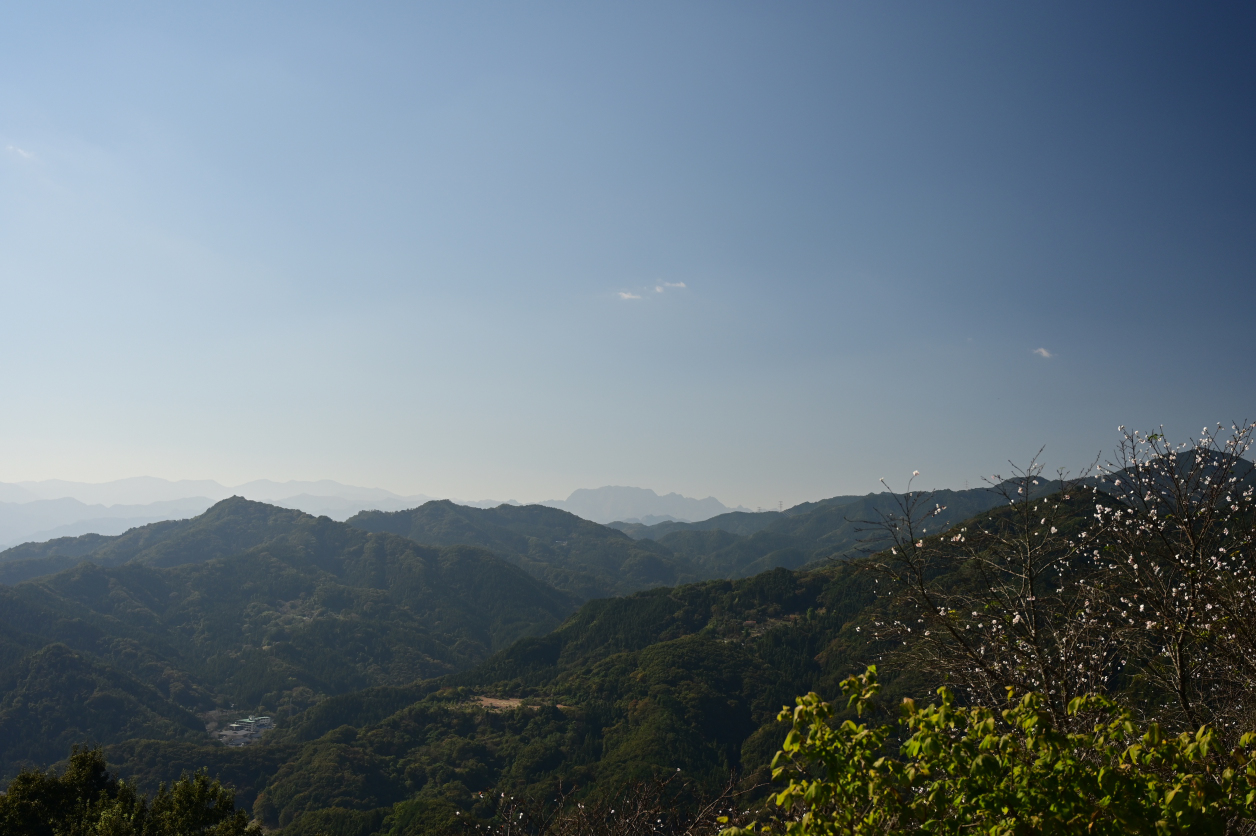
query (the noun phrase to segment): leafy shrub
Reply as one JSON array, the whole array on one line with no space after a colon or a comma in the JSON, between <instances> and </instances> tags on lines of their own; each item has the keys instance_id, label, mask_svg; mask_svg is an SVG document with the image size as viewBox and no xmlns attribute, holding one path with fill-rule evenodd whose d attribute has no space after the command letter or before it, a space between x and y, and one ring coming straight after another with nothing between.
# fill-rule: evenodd
<instances>
[{"instance_id":1,"label":"leafy shrub","mask_svg":"<svg viewBox=\"0 0 1256 836\"><path fill-rule=\"evenodd\" d=\"M782 710L779 719L793 726L774 762L774 778L789 782L774 798L781 812L774 826L789 836L824 836L904 833L955 834L1129 834L1227 833L1229 825L1256 820L1256 764L1251 758L1256 735L1244 734L1235 750L1219 751L1213 730L1205 726L1193 734L1166 736L1155 723L1140 729L1128 711L1102 696L1079 696L1068 708L1073 715L1091 721L1090 732L1061 732L1054 727L1041 695L1032 692L1016 699L1009 690L1007 709L958 706L950 689L939 688L940 702L921 709L906 699L899 730L906 739L897 756L890 752L895 729L889 726L872 727L852 719L834 722L834 708L813 693L798 698L796 708ZM846 680L841 688L861 717L878 691L875 666ZM723 836L740 836L774 830L773 823L724 829Z\"/></svg>"}]
</instances>

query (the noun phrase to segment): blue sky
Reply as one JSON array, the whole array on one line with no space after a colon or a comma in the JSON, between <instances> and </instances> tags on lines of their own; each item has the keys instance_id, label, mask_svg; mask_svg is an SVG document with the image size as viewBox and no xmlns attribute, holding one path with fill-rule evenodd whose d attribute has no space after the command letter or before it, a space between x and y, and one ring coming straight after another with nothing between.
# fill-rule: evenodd
<instances>
[{"instance_id":1,"label":"blue sky","mask_svg":"<svg viewBox=\"0 0 1256 836\"><path fill-rule=\"evenodd\" d=\"M135 475L223 480L324 478L432 495L540 500L603 484L628 484L762 506L875 490L918 469L927 485L963 487L1045 446L1047 461L1076 468L1115 442L1118 423L1188 435L1207 423L1256 417L1251 335L1256 266L1256 13L1250 5L1125 3L640 3L626 4L8 4L0 33L0 378L0 480L58 478L97 481Z\"/></svg>"}]
</instances>

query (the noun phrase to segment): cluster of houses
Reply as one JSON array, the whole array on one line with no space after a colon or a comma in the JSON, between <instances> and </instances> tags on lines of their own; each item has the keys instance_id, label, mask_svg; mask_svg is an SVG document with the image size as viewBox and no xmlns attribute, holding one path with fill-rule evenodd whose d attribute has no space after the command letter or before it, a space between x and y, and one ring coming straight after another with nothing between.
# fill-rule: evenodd
<instances>
[{"instance_id":1,"label":"cluster of houses","mask_svg":"<svg viewBox=\"0 0 1256 836\"><path fill-rule=\"evenodd\" d=\"M259 740L263 731L273 728L274 724L271 718L267 716L250 716L235 721L229 724L216 735L218 741L229 746L242 746L251 744Z\"/></svg>"}]
</instances>

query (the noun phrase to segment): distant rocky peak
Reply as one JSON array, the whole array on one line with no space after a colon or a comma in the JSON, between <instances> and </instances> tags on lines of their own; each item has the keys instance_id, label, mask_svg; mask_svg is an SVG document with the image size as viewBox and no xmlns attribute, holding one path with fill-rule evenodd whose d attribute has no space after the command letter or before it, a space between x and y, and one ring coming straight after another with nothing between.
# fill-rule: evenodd
<instances>
[{"instance_id":1,"label":"distant rocky peak","mask_svg":"<svg viewBox=\"0 0 1256 836\"><path fill-rule=\"evenodd\" d=\"M689 522L698 522L734 510L747 510L740 508L730 508L715 498L695 499L671 492L661 496L651 489L623 486L607 486L594 489L577 489L565 500L552 500L541 504L561 509L589 520L603 524L615 521L646 520L650 518Z\"/></svg>"}]
</instances>

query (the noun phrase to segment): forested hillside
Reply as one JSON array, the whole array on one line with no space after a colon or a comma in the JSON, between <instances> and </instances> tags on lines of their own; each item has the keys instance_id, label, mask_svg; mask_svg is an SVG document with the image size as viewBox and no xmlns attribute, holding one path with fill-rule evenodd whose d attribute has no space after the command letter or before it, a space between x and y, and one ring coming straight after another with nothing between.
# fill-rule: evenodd
<instances>
[{"instance_id":1,"label":"forested hillside","mask_svg":"<svg viewBox=\"0 0 1256 836\"><path fill-rule=\"evenodd\" d=\"M551 634L524 639L469 670L405 687L376 688L328 699L271 733L269 745L289 747L286 762L262 782L243 787L261 821L291 833L436 833L440 822L491 811L481 792L520 792L548 798L562 786L608 789L680 769L694 792L713 792L734 774L749 785L761 780L784 732L772 721L780 706L806 690L835 691L837 682L900 643L872 641L873 625L891 616L895 601L880 595L882 578L861 558L799 571L778 568L747 579L709 581L589 602ZM149 784L195 760L188 748L148 744L140 765L135 747L114 747L110 755ZM887 677L888 693L927 693L935 683L917 670ZM248 773L215 755L223 775ZM951 582L961 589L973 580L961 571ZM986 513L992 522L1007 517L1007 509Z\"/></svg>"},{"instance_id":2,"label":"forested hillside","mask_svg":"<svg viewBox=\"0 0 1256 836\"><path fill-rule=\"evenodd\" d=\"M746 577L778 567L794 569L828 560L848 559L866 553L874 546L876 521L896 510L897 496L888 492L857 497L838 497L777 512L725 514L700 523L663 523L647 527L622 525L624 532L642 540L653 539L683 561L690 576L698 579ZM931 519L928 528L937 533L1001 503L1000 493L987 488L961 491L939 491L931 496L943 510ZM1050 486L1044 482L1040 490L1050 490Z\"/></svg>"},{"instance_id":3,"label":"forested hillside","mask_svg":"<svg viewBox=\"0 0 1256 836\"><path fill-rule=\"evenodd\" d=\"M217 503L204 513L191 519L158 522L132 529L121 535L107 537L91 534L70 538L60 538L43 543L26 543L0 553L0 582L9 584L59 571L88 558L96 566L116 566L129 562L158 566L198 563L217 557L232 555L291 532L312 518L301 512L234 497Z\"/></svg>"},{"instance_id":4,"label":"forested hillside","mask_svg":"<svg viewBox=\"0 0 1256 836\"><path fill-rule=\"evenodd\" d=\"M583 600L627 593L654 586L670 586L691 579L688 564L677 560L670 550L651 541L636 541L620 532L557 509L539 505L519 506L505 505L485 509L463 506L443 500L429 502L412 510L393 512L367 511L350 518L347 523L367 531L388 532L425 544L439 546L461 544L481 546L524 569L534 576Z\"/></svg>"},{"instance_id":5,"label":"forested hillside","mask_svg":"<svg viewBox=\"0 0 1256 836\"><path fill-rule=\"evenodd\" d=\"M196 519L144 526L118 537L85 537L27 545L4 554L0 567L21 576L60 570L0 589L0 769L43 766L65 756L72 742L104 741L126 772L151 783L189 766L210 765L272 826L335 805L381 816L380 809L417 794L446 811L471 804L467 792L505 782L539 789L555 782L642 777L668 759L709 784L743 765L742 746L778 701L825 671L817 656L867 601L870 587L841 564L798 574L783 569L740 582L716 581L672 588L702 572L743 572L766 554L781 559L783 541L801 565L814 555L796 544L815 545L825 525L851 525L826 505L782 521L795 529L746 535L713 529L670 534L676 546L633 538L549 507L464 508L433 502L409 513L360 515L355 524L390 527L439 546L236 498L223 501ZM206 741L206 712L235 708L278 716L281 725L258 750L227 750ZM572 599L521 570L556 579L586 598L635 587L655 587L629 597L594 600L555 634L515 643L555 628L573 608ZM479 695L531 700L535 707L497 711L474 701ZM329 763L340 776L365 774L334 794L325 775ZM388 739L388 751L362 748L358 733ZM393 735L421 726L423 742Z\"/></svg>"},{"instance_id":6,"label":"forested hillside","mask_svg":"<svg viewBox=\"0 0 1256 836\"><path fill-rule=\"evenodd\" d=\"M290 833L366 833L422 818L431 825L488 808L476 794L485 790L527 791L547 796L562 786L611 787L679 769L706 791L719 787L732 771L759 771L770 761L781 736L770 719L795 692L835 682L872 652L851 626L874 600L874 582L844 565L803 573L780 569L742 581L715 581L591 602L553 634L520 642L468 672L406 688L378 688L326 700L273 733L264 747L283 746L287 760L270 775L243 788L258 817L269 826L288 826ZM123 745L109 748L110 760L149 785L198 761L194 750L178 744ZM222 776L252 781L244 762L256 754L217 751L210 761Z\"/></svg>"},{"instance_id":7,"label":"forested hillside","mask_svg":"<svg viewBox=\"0 0 1256 836\"><path fill-rule=\"evenodd\" d=\"M625 594L643 589L718 578L741 578L779 567L794 569L829 559L845 559L866 551L869 523L893 508L893 494L885 493L856 497L837 497L780 512L730 512L699 523L666 522L651 526L622 523L600 525L545 506L500 506L483 510L434 500L412 510L393 512L366 511L349 519L347 523L371 531L388 531L427 545L469 544L487 548L538 578L583 600ZM936 498L947 509L932 521L936 531L997 505L1000 497L993 490L939 491Z\"/></svg>"},{"instance_id":8,"label":"forested hillside","mask_svg":"<svg viewBox=\"0 0 1256 836\"><path fill-rule=\"evenodd\" d=\"M112 566L86 562L56 574L0 589L0 682L0 770L9 775L21 765L63 756L66 740L112 741L140 737L204 739L204 724L189 713L236 707L287 717L329 696L375 685L399 684L467 668L522 636L549 631L572 609L571 600L483 550L470 547L427 548L395 535L368 533L343 524L237 498L223 501L197 520L146 528L111 540L103 553Z\"/></svg>"},{"instance_id":9,"label":"forested hillside","mask_svg":"<svg viewBox=\"0 0 1256 836\"><path fill-rule=\"evenodd\" d=\"M659 775L683 775L681 805L716 792L731 779L748 789L762 783L785 732L773 718L798 693L835 694L840 681L872 662L882 663L886 705L907 694L921 696L965 669L962 655L1019 652L1021 639L1003 641L988 616L1036 565L1054 566L1049 588L1028 599L1065 627L1073 604L1054 602L1061 590L1076 588L1098 605L1092 574L1108 564L1089 555L1088 530L1119 547L1125 516L1110 525L1094 510L1118 501L1088 485L1059 486L1030 473L997 491L865 497L851 503L818 503L747 535L711 528L672 530L643 552L705 571L748 572L759 559L792 554L802 568L774 567L750 577L715 579L588 601L570 616L573 600L478 546L421 546L409 538L231 500L200 521L184 564L169 565L177 531L128 548L131 561L112 567L86 564L0 590L0 659L5 661L0 727L9 767L52 762L75 737L106 741L109 761L145 791L200 766L236 789L260 822L287 835L454 834L460 821L489 821L503 792L543 800L559 793L612 794ZM546 569L542 537L577 544L578 566L596 565L596 543L614 543L607 575L639 540L551 509L507 507L482 512L436 502L410 513L369 515L369 525L398 526L420 538L485 542L522 565L525 554L537 557L532 572ZM280 724L255 747L233 750L207 742L196 713L233 702L279 714ZM966 625L947 651L945 619L927 630L921 608L931 600L948 601L946 617ZM1160 686L1118 670L1102 687L1165 698ZM1098 637L1119 633L1111 621L1091 620L1082 627ZM871 542L895 549L849 558ZM1018 661L1008 675L1027 676L1033 664ZM1005 617L1009 636L1029 619ZM1052 681L1081 680L1081 674L1054 672ZM248 546L236 555L212 556L237 545ZM970 628L982 647L964 644ZM1206 475L1218 466L1200 459Z\"/></svg>"},{"instance_id":10,"label":"forested hillside","mask_svg":"<svg viewBox=\"0 0 1256 836\"><path fill-rule=\"evenodd\" d=\"M467 669L520 637L544 633L559 623L577 601L714 577L738 577L783 564L794 567L852 550L860 535L848 504L818 503L799 514L775 515L770 528L745 535L710 527L674 531L658 541L640 539L541 505L476 509L436 501L409 512L360 514L350 525L232 497L191 520L155 523L112 538L93 535L20 546L0 555L0 666L0 748L3 773L63 756L66 742L76 739L110 742L138 738L203 740L204 714L216 710L258 710L286 719L327 699L373 686L400 685ZM731 523L744 524L744 514L732 514Z\"/></svg>"}]
</instances>

